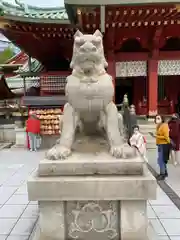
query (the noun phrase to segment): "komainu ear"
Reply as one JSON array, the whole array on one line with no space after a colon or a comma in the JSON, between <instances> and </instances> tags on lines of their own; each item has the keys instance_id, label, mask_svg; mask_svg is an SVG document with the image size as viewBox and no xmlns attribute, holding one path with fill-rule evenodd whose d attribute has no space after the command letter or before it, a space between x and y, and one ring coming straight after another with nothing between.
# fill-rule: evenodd
<instances>
[{"instance_id":1,"label":"komainu ear","mask_svg":"<svg viewBox=\"0 0 180 240\"><path fill-rule=\"evenodd\" d=\"M101 32L97 29L93 35L97 37L101 37L102 39L103 36Z\"/></svg>"},{"instance_id":2,"label":"komainu ear","mask_svg":"<svg viewBox=\"0 0 180 240\"><path fill-rule=\"evenodd\" d=\"M83 35L84 34L80 31L78 29L74 35L74 38L78 37L82 37Z\"/></svg>"}]
</instances>

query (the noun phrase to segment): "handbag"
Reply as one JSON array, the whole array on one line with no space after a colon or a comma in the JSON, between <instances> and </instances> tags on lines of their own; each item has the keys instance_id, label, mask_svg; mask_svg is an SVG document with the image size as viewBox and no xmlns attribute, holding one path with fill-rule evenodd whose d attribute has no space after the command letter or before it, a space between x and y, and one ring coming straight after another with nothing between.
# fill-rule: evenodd
<instances>
[{"instance_id":1,"label":"handbag","mask_svg":"<svg viewBox=\"0 0 180 240\"><path fill-rule=\"evenodd\" d=\"M37 148L40 148L42 141L42 139L40 135L38 135L36 140Z\"/></svg>"},{"instance_id":2,"label":"handbag","mask_svg":"<svg viewBox=\"0 0 180 240\"><path fill-rule=\"evenodd\" d=\"M170 140L171 149L175 149L176 145L174 141L171 139Z\"/></svg>"}]
</instances>

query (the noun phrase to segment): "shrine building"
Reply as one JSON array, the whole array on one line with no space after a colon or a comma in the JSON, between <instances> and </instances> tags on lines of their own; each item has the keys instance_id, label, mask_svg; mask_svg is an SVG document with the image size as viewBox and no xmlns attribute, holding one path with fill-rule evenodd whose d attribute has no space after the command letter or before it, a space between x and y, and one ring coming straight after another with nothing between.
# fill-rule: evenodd
<instances>
[{"instance_id":1,"label":"shrine building","mask_svg":"<svg viewBox=\"0 0 180 240\"><path fill-rule=\"evenodd\" d=\"M21 66L15 71L13 76L5 75L7 81L16 81L17 78L24 83L24 95L28 95L29 105L33 105L34 96L39 105L53 105L55 100L60 101L64 95L64 91L66 80L66 76L71 73L70 64L72 54L73 36L77 29L85 33L93 33L97 28L103 33L104 39L104 48L108 65L107 72L113 76L113 81L115 89L115 101L118 107L122 102L124 94L128 95L129 103L134 104L138 115L154 116L158 113L168 115L175 112L180 94L180 1L172 0L104 0L65 0L65 8L40 8L17 2L13 5L4 0L0 2L0 30L5 36L23 51L28 59L26 62L26 68ZM35 84L27 85L27 80ZM9 66L4 66L5 70ZM55 105L61 104L57 102Z\"/></svg>"}]
</instances>

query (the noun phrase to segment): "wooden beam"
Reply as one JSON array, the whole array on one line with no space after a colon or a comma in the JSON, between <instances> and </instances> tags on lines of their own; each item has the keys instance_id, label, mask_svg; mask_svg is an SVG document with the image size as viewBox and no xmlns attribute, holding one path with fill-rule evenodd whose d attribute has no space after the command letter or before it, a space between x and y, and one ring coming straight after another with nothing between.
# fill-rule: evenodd
<instances>
[{"instance_id":1,"label":"wooden beam","mask_svg":"<svg viewBox=\"0 0 180 240\"><path fill-rule=\"evenodd\" d=\"M10 21L4 20L1 16L0 18L0 29L6 29L9 25L10 27Z\"/></svg>"},{"instance_id":2,"label":"wooden beam","mask_svg":"<svg viewBox=\"0 0 180 240\"><path fill-rule=\"evenodd\" d=\"M180 51L161 51L160 50L158 59L161 60L180 60Z\"/></svg>"},{"instance_id":3,"label":"wooden beam","mask_svg":"<svg viewBox=\"0 0 180 240\"><path fill-rule=\"evenodd\" d=\"M149 58L149 53L142 53L138 52L134 53L126 53L120 52L115 54L115 60L116 62L133 61L147 61ZM159 60L180 60L180 51L159 51L158 56L155 57Z\"/></svg>"},{"instance_id":4,"label":"wooden beam","mask_svg":"<svg viewBox=\"0 0 180 240\"><path fill-rule=\"evenodd\" d=\"M128 53L120 52L115 54L115 58L116 62L132 61L147 61L148 59L148 53L142 53L138 52Z\"/></svg>"}]
</instances>

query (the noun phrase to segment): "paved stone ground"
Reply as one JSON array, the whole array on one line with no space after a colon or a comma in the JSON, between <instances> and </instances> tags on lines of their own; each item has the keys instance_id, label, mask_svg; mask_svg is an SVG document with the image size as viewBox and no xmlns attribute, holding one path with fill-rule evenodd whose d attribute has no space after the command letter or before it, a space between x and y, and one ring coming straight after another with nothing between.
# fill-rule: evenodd
<instances>
[{"instance_id":1,"label":"paved stone ground","mask_svg":"<svg viewBox=\"0 0 180 240\"><path fill-rule=\"evenodd\" d=\"M33 170L34 171L38 164L39 160L43 158L44 152L33 153L22 149L6 149L0 151L0 240L25 240L29 239L30 235L37 220L38 214L37 202L29 202L27 196L26 180ZM151 201L148 204L148 216L155 230L159 237L159 240L180 240L180 212L164 192L158 186L157 196L157 200ZM180 167L176 169L172 166L170 166L170 175L168 180L172 185L177 179L176 186L180 193L180 182L178 178L180 174ZM152 166L157 169L155 151L151 151L149 154L150 159L149 161Z\"/></svg>"},{"instance_id":2,"label":"paved stone ground","mask_svg":"<svg viewBox=\"0 0 180 240\"><path fill-rule=\"evenodd\" d=\"M180 165L175 166L171 163L169 163L168 166L169 177L166 179L166 183L179 195L180 198ZM158 172L159 170L157 163L157 158L156 151L154 150L152 150L148 152L150 160L150 162L149 162L152 167Z\"/></svg>"},{"instance_id":3,"label":"paved stone ground","mask_svg":"<svg viewBox=\"0 0 180 240\"><path fill-rule=\"evenodd\" d=\"M28 202L26 183L28 176L34 171L37 166L39 160L43 157L44 153L42 152L34 153L23 150L14 149L12 150L8 149L0 151L0 240L6 240L4 239L13 240L24 240L29 239L29 237L37 220L38 213L37 202Z\"/></svg>"}]
</instances>

